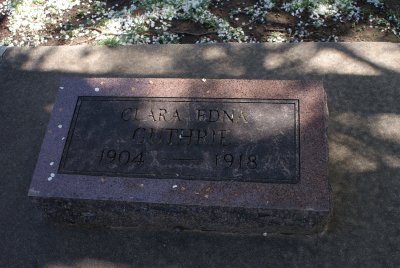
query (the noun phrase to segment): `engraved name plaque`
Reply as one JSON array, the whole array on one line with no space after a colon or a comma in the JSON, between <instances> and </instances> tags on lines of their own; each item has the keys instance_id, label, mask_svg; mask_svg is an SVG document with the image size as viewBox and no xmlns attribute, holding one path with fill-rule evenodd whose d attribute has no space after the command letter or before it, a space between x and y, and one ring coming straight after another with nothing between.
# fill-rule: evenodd
<instances>
[{"instance_id":1,"label":"engraved name plaque","mask_svg":"<svg viewBox=\"0 0 400 268\"><path fill-rule=\"evenodd\" d=\"M234 79L127 78L90 78L68 77L61 81L58 94L54 104L29 191L30 198L40 205L48 216L56 221L93 226L105 226L121 228L172 230L176 229L225 233L260 234L264 232L310 234L323 231L331 210L331 197L328 177L327 98L321 81L250 80Z\"/></svg>"},{"instance_id":2,"label":"engraved name plaque","mask_svg":"<svg viewBox=\"0 0 400 268\"><path fill-rule=\"evenodd\" d=\"M175 98L86 96L78 98L59 167L59 173L117 177L148 178L175 178L191 180L227 180L243 182L278 183L297 183L300 177L299 122L299 100L293 99Z\"/></svg>"}]
</instances>

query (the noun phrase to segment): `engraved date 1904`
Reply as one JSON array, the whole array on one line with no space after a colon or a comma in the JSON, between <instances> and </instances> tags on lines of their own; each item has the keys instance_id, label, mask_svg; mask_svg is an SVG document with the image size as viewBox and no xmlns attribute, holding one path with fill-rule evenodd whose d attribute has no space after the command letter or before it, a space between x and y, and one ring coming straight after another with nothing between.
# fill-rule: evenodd
<instances>
[{"instance_id":1,"label":"engraved date 1904","mask_svg":"<svg viewBox=\"0 0 400 268\"><path fill-rule=\"evenodd\" d=\"M142 165L144 162L143 157L143 153L142 151L138 152L133 152L135 153L126 150L120 151L119 151L112 149L103 149L100 157L99 164L105 163L106 164L112 164L110 163L121 165L126 165L131 164Z\"/></svg>"}]
</instances>

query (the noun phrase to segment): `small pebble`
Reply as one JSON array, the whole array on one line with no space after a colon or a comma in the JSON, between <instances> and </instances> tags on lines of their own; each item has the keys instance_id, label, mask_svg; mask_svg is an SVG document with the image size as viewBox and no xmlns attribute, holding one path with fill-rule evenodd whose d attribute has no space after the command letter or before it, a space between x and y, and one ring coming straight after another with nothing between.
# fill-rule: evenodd
<instances>
[{"instance_id":1,"label":"small pebble","mask_svg":"<svg viewBox=\"0 0 400 268\"><path fill-rule=\"evenodd\" d=\"M50 181L54 178L52 177L48 177L47 180Z\"/></svg>"},{"instance_id":2,"label":"small pebble","mask_svg":"<svg viewBox=\"0 0 400 268\"><path fill-rule=\"evenodd\" d=\"M58 128L60 128L61 130L62 126L61 123L60 125L59 123Z\"/></svg>"},{"instance_id":3,"label":"small pebble","mask_svg":"<svg viewBox=\"0 0 400 268\"><path fill-rule=\"evenodd\" d=\"M54 164L54 162L50 162L50 166L53 166Z\"/></svg>"},{"instance_id":4,"label":"small pebble","mask_svg":"<svg viewBox=\"0 0 400 268\"><path fill-rule=\"evenodd\" d=\"M53 173L50 174L51 177L55 177L55 174Z\"/></svg>"},{"instance_id":5,"label":"small pebble","mask_svg":"<svg viewBox=\"0 0 400 268\"><path fill-rule=\"evenodd\" d=\"M178 187L177 185L173 185L172 188L174 189Z\"/></svg>"},{"instance_id":6,"label":"small pebble","mask_svg":"<svg viewBox=\"0 0 400 268\"><path fill-rule=\"evenodd\" d=\"M267 232L263 232L265 233L261 234L265 237L267 237Z\"/></svg>"},{"instance_id":7,"label":"small pebble","mask_svg":"<svg viewBox=\"0 0 400 268\"><path fill-rule=\"evenodd\" d=\"M201 81L206 82L206 79L204 78L201 79L203 80Z\"/></svg>"},{"instance_id":8,"label":"small pebble","mask_svg":"<svg viewBox=\"0 0 400 268\"><path fill-rule=\"evenodd\" d=\"M101 89L98 88L93 89L97 92Z\"/></svg>"},{"instance_id":9,"label":"small pebble","mask_svg":"<svg viewBox=\"0 0 400 268\"><path fill-rule=\"evenodd\" d=\"M65 88L63 87L59 87L60 90L61 88L61 90Z\"/></svg>"}]
</instances>

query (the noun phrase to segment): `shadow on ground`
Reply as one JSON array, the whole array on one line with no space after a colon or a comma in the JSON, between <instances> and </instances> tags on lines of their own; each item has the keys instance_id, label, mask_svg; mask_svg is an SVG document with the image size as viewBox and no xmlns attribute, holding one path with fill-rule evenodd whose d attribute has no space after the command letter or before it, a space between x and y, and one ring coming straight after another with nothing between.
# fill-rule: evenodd
<instances>
[{"instance_id":1,"label":"shadow on ground","mask_svg":"<svg viewBox=\"0 0 400 268\"><path fill-rule=\"evenodd\" d=\"M139 46L127 48L112 48L100 47L17 49L7 50L0 65L0 111L2 118L1 145L0 238L0 267L206 267L263 267L268 266L323 267L397 267L400 263L400 168L400 107L398 103L400 96L400 46L386 43L338 44L311 43L307 44L249 45L203 45ZM61 77L70 75L89 76L221 78L266 79L315 79L324 81L330 111L329 132L330 162L329 171L333 194L333 215L326 234L318 237L276 237L220 235L192 233L145 232L80 228L56 225L45 220L39 210L33 206L27 197L28 188Z\"/></svg>"}]
</instances>

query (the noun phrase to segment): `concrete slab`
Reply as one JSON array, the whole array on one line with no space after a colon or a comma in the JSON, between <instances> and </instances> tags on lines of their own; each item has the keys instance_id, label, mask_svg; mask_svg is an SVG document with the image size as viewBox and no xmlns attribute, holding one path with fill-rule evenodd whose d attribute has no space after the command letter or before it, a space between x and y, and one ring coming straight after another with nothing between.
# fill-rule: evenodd
<instances>
[{"instance_id":1,"label":"concrete slab","mask_svg":"<svg viewBox=\"0 0 400 268\"><path fill-rule=\"evenodd\" d=\"M388 43L339 43L335 44L307 43L303 44L267 44L247 45L233 44L196 46L192 45L142 46L119 48L95 47L47 47L31 49L10 48L4 53L0 68L0 112L2 119L0 151L1 184L0 207L1 267L94 267L171 266L228 266L232 267L289 266L400 266L399 250L400 240L398 228L400 221L399 199L400 183L400 138L398 130L400 126L400 89L400 45ZM333 216L325 236L311 238L259 236L253 237L156 232L144 233L114 229L86 229L54 225L44 219L40 211L33 206L26 195L58 88L60 76L97 76L211 78L281 79L322 79L327 92L330 115L328 140L330 149L329 175L333 190Z\"/></svg>"}]
</instances>

